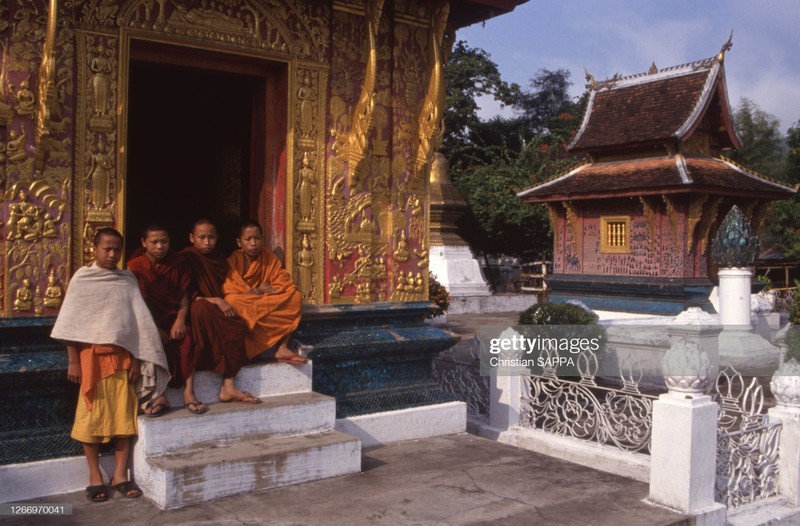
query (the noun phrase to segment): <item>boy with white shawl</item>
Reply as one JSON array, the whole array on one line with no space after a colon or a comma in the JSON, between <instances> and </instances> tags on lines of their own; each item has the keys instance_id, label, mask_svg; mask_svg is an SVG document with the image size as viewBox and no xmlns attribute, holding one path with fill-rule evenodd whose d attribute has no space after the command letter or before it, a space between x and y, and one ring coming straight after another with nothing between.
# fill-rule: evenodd
<instances>
[{"instance_id":1,"label":"boy with white shawl","mask_svg":"<svg viewBox=\"0 0 800 526\"><path fill-rule=\"evenodd\" d=\"M140 293L136 279L127 271L116 268L122 254L123 240L121 234L112 228L102 228L94 236L95 262L89 267L82 267L72 277L51 336L66 343L68 351L68 379L81 384L75 422L71 436L82 443L89 467L90 483L86 490L88 500L98 503L109 499L114 489L130 499L143 494L136 484L128 479L127 472L131 438L137 434L137 398L145 403L156 398L165 390L169 377L166 360L158 330ZM100 444L114 441L115 466L109 489L104 483L99 466Z\"/></svg>"}]
</instances>

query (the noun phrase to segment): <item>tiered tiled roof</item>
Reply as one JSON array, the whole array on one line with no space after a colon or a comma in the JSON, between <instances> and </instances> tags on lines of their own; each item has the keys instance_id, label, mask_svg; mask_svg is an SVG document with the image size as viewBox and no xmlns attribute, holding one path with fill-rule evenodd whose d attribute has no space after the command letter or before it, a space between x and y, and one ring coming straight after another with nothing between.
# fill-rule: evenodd
<instances>
[{"instance_id":1,"label":"tiered tiled roof","mask_svg":"<svg viewBox=\"0 0 800 526\"><path fill-rule=\"evenodd\" d=\"M588 152L647 144L658 144L667 141L684 140L694 131L716 95L720 97L721 113L720 118L726 121L727 136L722 138L726 146L737 148L741 145L731 125L724 79L723 63L720 56L639 75L611 79L597 83L593 81L586 113L581 127L569 147L574 152Z\"/></svg>"},{"instance_id":2,"label":"tiered tiled roof","mask_svg":"<svg viewBox=\"0 0 800 526\"><path fill-rule=\"evenodd\" d=\"M572 152L589 153L594 162L578 167L565 174L521 192L517 195L529 202L553 201L653 194L698 192L719 195L746 195L753 198L776 199L788 198L795 189L767 179L722 158L685 156L678 152L692 151L682 149L690 138L705 137L706 150L717 152L721 149L739 148L741 144L734 130L728 101L723 64L725 51L732 45L730 39L717 56L688 64L657 70L654 65L648 73L597 82L587 73L591 85L590 98L581 127L569 147ZM658 150L665 154L656 157Z\"/></svg>"},{"instance_id":3,"label":"tiered tiled roof","mask_svg":"<svg viewBox=\"0 0 800 526\"><path fill-rule=\"evenodd\" d=\"M688 157L679 154L671 156L585 164L555 179L519 193L519 197L533 202L600 198L614 196L632 196L669 193L706 193L716 195L744 195L767 198L780 199L790 196L794 191L791 187L764 178L726 159L718 158Z\"/></svg>"}]
</instances>

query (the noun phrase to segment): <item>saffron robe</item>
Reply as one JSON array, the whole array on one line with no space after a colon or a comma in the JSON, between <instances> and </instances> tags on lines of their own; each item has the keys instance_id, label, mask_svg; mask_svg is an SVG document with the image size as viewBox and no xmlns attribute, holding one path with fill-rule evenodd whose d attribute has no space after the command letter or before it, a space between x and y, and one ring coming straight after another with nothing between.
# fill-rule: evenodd
<instances>
[{"instance_id":1,"label":"saffron robe","mask_svg":"<svg viewBox=\"0 0 800 526\"><path fill-rule=\"evenodd\" d=\"M164 392L170 377L167 368L167 362L160 337L152 316L142 297L136 280L130 272L117 269L104 269L94 264L90 267L82 267L71 278L57 319L51 333L52 338L66 342L112 345L125 349L139 361L141 375L135 389L137 396L143 404L153 400Z\"/></svg>"},{"instance_id":2,"label":"saffron robe","mask_svg":"<svg viewBox=\"0 0 800 526\"><path fill-rule=\"evenodd\" d=\"M141 293L153 317L158 328L168 336L178 314L181 300L188 293L191 271L184 257L170 252L161 262L155 264L147 257L145 249L140 247L127 263L128 269L137 279ZM171 386L179 387L184 385L186 380L195 370L195 353L192 342L190 329L187 325L187 332L182 340L168 340L164 345L172 377Z\"/></svg>"},{"instance_id":3,"label":"saffron robe","mask_svg":"<svg viewBox=\"0 0 800 526\"><path fill-rule=\"evenodd\" d=\"M181 251L191 269L192 279L190 287L190 307L192 336L196 352L198 369L211 370L227 377L234 377L247 360L245 349L245 342L249 331L247 323L240 317L228 317L215 305L201 298L224 298L223 284L229 272L228 264L225 257L220 253L215 251L207 255L202 253L193 247L188 247Z\"/></svg>"},{"instance_id":4,"label":"saffron robe","mask_svg":"<svg viewBox=\"0 0 800 526\"><path fill-rule=\"evenodd\" d=\"M301 294L275 254L263 249L257 257L245 271L246 260L243 252L238 250L229 256L228 261L231 271L223 285L226 300L247 323L250 330L246 342L247 357L251 359L277 344L285 337L295 331L299 324L301 316ZM275 291L262 295L248 294L249 291L266 283L273 287Z\"/></svg>"},{"instance_id":5,"label":"saffron robe","mask_svg":"<svg viewBox=\"0 0 800 526\"><path fill-rule=\"evenodd\" d=\"M114 438L137 435L137 400L133 383L129 381L128 374L131 364L131 354L123 348L113 345L82 344L79 353L81 372L80 392L71 437L83 443L108 443Z\"/></svg>"}]
</instances>

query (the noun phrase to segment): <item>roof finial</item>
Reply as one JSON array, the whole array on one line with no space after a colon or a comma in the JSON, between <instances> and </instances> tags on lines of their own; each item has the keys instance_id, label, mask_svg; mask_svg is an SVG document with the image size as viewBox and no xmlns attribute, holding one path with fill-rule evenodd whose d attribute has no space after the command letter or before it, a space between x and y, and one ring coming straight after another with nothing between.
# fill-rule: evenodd
<instances>
[{"instance_id":1,"label":"roof finial","mask_svg":"<svg viewBox=\"0 0 800 526\"><path fill-rule=\"evenodd\" d=\"M653 74L658 73L658 69L654 61L652 63L648 71L648 74L652 75Z\"/></svg>"},{"instance_id":2,"label":"roof finial","mask_svg":"<svg viewBox=\"0 0 800 526\"><path fill-rule=\"evenodd\" d=\"M595 79L588 71L584 66L585 77L587 82L588 82L591 89L595 89L597 84Z\"/></svg>"},{"instance_id":3,"label":"roof finial","mask_svg":"<svg viewBox=\"0 0 800 526\"><path fill-rule=\"evenodd\" d=\"M733 29L726 43L722 47L719 53L716 58L718 62L723 62L724 60L725 53L732 48Z\"/></svg>"}]
</instances>

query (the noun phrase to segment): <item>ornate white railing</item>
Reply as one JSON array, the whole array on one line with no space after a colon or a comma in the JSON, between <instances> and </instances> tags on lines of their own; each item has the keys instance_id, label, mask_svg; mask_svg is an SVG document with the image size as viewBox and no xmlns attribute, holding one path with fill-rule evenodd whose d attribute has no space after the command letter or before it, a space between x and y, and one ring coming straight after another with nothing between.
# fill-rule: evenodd
<instances>
[{"instance_id":1,"label":"ornate white railing","mask_svg":"<svg viewBox=\"0 0 800 526\"><path fill-rule=\"evenodd\" d=\"M778 458L778 448L782 424L770 423L768 417L764 412L764 392L757 378L752 378L748 384L733 367L728 367L718 375L713 395L719 404L717 442L717 459L715 500L732 508L777 494Z\"/></svg>"},{"instance_id":2,"label":"ornate white railing","mask_svg":"<svg viewBox=\"0 0 800 526\"><path fill-rule=\"evenodd\" d=\"M441 353L433 362L433 376L445 391L453 394L466 403L468 416L473 419L482 420L489 420L489 376L481 376L479 355L480 341L476 338L465 342L462 342L448 350Z\"/></svg>"},{"instance_id":3,"label":"ornate white railing","mask_svg":"<svg viewBox=\"0 0 800 526\"><path fill-rule=\"evenodd\" d=\"M619 367L619 378L613 383L622 385L621 389L599 385L596 375L598 366L596 354L587 351L581 354L576 363L580 378L559 378L555 368L545 368L542 375L534 375L523 378L520 413L520 426L617 447L624 451L650 453L653 402L658 396L641 393L639 386L642 376L640 363L629 358L622 361Z\"/></svg>"}]
</instances>

